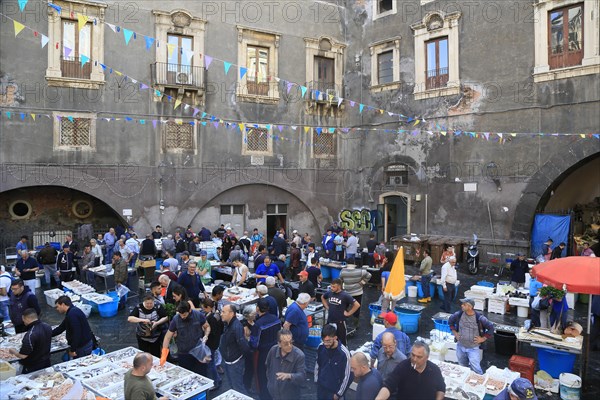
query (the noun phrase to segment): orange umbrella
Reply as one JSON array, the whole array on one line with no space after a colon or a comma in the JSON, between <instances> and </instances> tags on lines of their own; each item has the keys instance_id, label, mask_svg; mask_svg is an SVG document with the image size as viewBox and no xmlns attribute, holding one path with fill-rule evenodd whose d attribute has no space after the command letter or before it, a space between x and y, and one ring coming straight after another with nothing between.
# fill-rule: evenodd
<instances>
[{"instance_id":1,"label":"orange umbrella","mask_svg":"<svg viewBox=\"0 0 600 400\"><path fill-rule=\"evenodd\" d=\"M592 257L575 256L556 259L536 265L533 269L539 281L562 290L564 285L569 292L588 294L600 294L600 258Z\"/></svg>"},{"instance_id":2,"label":"orange umbrella","mask_svg":"<svg viewBox=\"0 0 600 400\"><path fill-rule=\"evenodd\" d=\"M390 275L387 281L384 291L385 294L392 298L396 298L403 297L405 289L406 283L405 279L404 256L404 250L401 246L398 251L391 270Z\"/></svg>"}]
</instances>

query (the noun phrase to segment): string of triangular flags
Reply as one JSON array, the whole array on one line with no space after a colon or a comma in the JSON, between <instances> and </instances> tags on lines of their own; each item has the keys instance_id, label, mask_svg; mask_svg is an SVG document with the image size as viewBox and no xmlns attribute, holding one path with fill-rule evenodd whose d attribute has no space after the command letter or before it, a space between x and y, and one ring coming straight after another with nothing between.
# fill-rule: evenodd
<instances>
[{"instance_id":1,"label":"string of triangular flags","mask_svg":"<svg viewBox=\"0 0 600 400\"><path fill-rule=\"evenodd\" d=\"M307 93L314 95L314 98L332 103L337 102L338 108L343 102L354 108L358 107L358 113L361 114L365 111L369 111L375 114L384 115L386 114L391 117L395 117L406 120L426 122L424 118L418 117L409 117L400 113L396 113L379 108L364 104L358 101L348 99L329 93L310 88L304 85L275 76L269 75L266 79L282 83L285 87L288 95L295 88L300 91L301 98L305 98ZM122 32L125 43L127 46L132 39L136 40L138 36L143 37L146 50L149 51L153 46L160 47L162 43L157 39L117 25L106 22L104 22L116 35ZM204 67L208 70L214 61L220 61L223 65L225 75L227 76L232 67L237 68L241 79L245 76L248 71L247 67L212 56L205 54L199 54L204 62ZM179 52L190 62L195 53L194 51L170 43L165 43L169 59L175 51ZM83 28L88 21L93 20L95 24L97 19L75 12L78 22L79 31ZM63 8L51 2L47 2L48 6L56 10L58 14L61 14ZM86 59L81 59L82 65L90 60L86 55ZM68 57L67 51L65 49L65 57ZM74 13L71 13L71 17L74 18ZM69 55L72 49L69 49Z\"/></svg>"},{"instance_id":2,"label":"string of triangular flags","mask_svg":"<svg viewBox=\"0 0 600 400\"><path fill-rule=\"evenodd\" d=\"M354 127L350 128L328 127L319 127L287 125L294 131L299 130L307 133L312 128L318 133L331 133L340 132L347 133L369 131L375 131L383 133L394 134L402 133L414 136L422 134L441 136L465 136L500 142L505 141L508 137L525 136L577 136L583 139L590 138L600 139L600 133L547 133L531 132L509 133L483 132L468 132L448 130L404 129L390 129ZM166 118L162 117L154 118L146 116L142 118L120 114L114 114L103 112L104 117L96 117L96 120L111 122L121 121L137 123L141 125L151 125L155 128L160 124L174 123L180 125L186 124L193 125L212 126L216 128L223 126L228 129L232 129L239 133L243 132L245 128L265 128L269 130L277 128L281 134L284 125L264 124L259 124L252 122L242 122L218 120L213 116L204 115L200 120L187 117L180 118L174 117ZM0 112L0 116L5 116L8 120L25 122L29 118L35 122L42 118L52 119L51 115L43 112L35 113L29 110L25 111L17 107L2 107L4 111ZM283 141L293 141L306 145L310 143L274 134L267 134L271 139ZM59 121L66 119L73 122L79 118L68 115L68 111L55 110L62 114L55 117Z\"/></svg>"},{"instance_id":3,"label":"string of triangular flags","mask_svg":"<svg viewBox=\"0 0 600 400\"><path fill-rule=\"evenodd\" d=\"M332 134L339 133L344 134L357 131L362 132L376 132L398 134L408 134L415 136L424 133L429 135L448 136L467 136L473 138L483 138L487 140L493 140L502 143L507 136L528 135L553 136L571 136L578 135L583 138L588 137L600 138L597 133L502 133L453 130L437 124L432 128L433 123L429 123L429 128L415 128L421 121L409 118L405 121L398 121L402 124L409 125L409 129L396 129L353 127L340 127L284 124L227 121L217 116L209 114L195 107L184 104L186 110L193 109L192 121L185 122L194 125L197 119L204 127L209 123L217 128L222 124L228 128L238 127L241 133L247 128L266 128L268 132L273 128L277 128L280 135L267 134L275 140L285 140L297 142L302 145L311 145L301 140L287 138L281 135L285 126L295 132L299 128L305 132L314 129L317 134L328 133ZM109 66L87 58L86 62L92 62L96 65L100 65L104 71L110 74L114 73L119 76L123 76L125 80L129 79L135 84L139 84L140 90L148 90L150 86ZM0 15L12 20L15 27L15 38L25 28L33 32L35 37L39 35L44 36L32 28L22 24L11 18L0 13ZM114 117L103 119L109 121L116 121L123 120L127 122L134 121L145 124L148 118L135 118L131 116L125 116L124 118ZM174 117L166 120L156 119L151 121L155 128L159 122L166 123L173 120L181 125L185 119ZM167 100L174 103L174 111L183 103L179 100L167 95ZM154 89L154 95L161 98L164 93ZM42 37L42 49L47 43L47 36L45 41ZM34 119L41 114L33 113L30 117ZM27 113L19 113L22 120ZM6 116L11 119L11 113ZM200 117L197 116L202 113Z\"/></svg>"}]
</instances>

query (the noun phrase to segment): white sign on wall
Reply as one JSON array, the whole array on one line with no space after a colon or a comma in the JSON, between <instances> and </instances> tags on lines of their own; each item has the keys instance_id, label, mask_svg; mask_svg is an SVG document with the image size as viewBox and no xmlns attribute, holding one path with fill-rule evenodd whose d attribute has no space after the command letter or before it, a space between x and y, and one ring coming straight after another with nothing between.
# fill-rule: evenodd
<instances>
[{"instance_id":1,"label":"white sign on wall","mask_svg":"<svg viewBox=\"0 0 600 400\"><path fill-rule=\"evenodd\" d=\"M464 191L467 192L476 192L477 190L477 183L464 183Z\"/></svg>"},{"instance_id":2,"label":"white sign on wall","mask_svg":"<svg viewBox=\"0 0 600 400\"><path fill-rule=\"evenodd\" d=\"M132 216L132 209L123 209L122 215L125 216Z\"/></svg>"}]
</instances>

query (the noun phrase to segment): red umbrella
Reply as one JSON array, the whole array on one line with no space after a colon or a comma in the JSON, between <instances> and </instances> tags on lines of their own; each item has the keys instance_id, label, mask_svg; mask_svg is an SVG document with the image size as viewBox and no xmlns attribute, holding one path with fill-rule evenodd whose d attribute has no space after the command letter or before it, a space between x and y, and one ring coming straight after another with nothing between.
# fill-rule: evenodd
<instances>
[{"instance_id":1,"label":"red umbrella","mask_svg":"<svg viewBox=\"0 0 600 400\"><path fill-rule=\"evenodd\" d=\"M558 289L565 290L575 293L580 293L594 295L600 295L600 258L594 257L573 256L571 257L559 258L536 265L533 269L538 281L552 286ZM590 295L588 306L586 349L584 360L582 364L582 371L586 371L587 361L589 357L589 339L591 324L591 307L593 299Z\"/></svg>"},{"instance_id":2,"label":"red umbrella","mask_svg":"<svg viewBox=\"0 0 600 400\"><path fill-rule=\"evenodd\" d=\"M536 265L533 269L539 281L555 287L562 290L564 284L569 292L588 294L600 294L600 258L596 257L588 257L574 256L556 259Z\"/></svg>"}]
</instances>

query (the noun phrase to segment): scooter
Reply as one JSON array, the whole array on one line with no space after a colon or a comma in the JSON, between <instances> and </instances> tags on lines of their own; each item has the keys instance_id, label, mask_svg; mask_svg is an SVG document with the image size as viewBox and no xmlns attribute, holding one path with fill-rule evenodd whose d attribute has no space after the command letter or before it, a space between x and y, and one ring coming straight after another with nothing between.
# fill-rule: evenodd
<instances>
[{"instance_id":1,"label":"scooter","mask_svg":"<svg viewBox=\"0 0 600 400\"><path fill-rule=\"evenodd\" d=\"M473 275L477 274L479 270L479 252L478 248L479 240L476 235L473 235L473 243L468 247L467 256L466 262L468 267L469 273Z\"/></svg>"}]
</instances>

